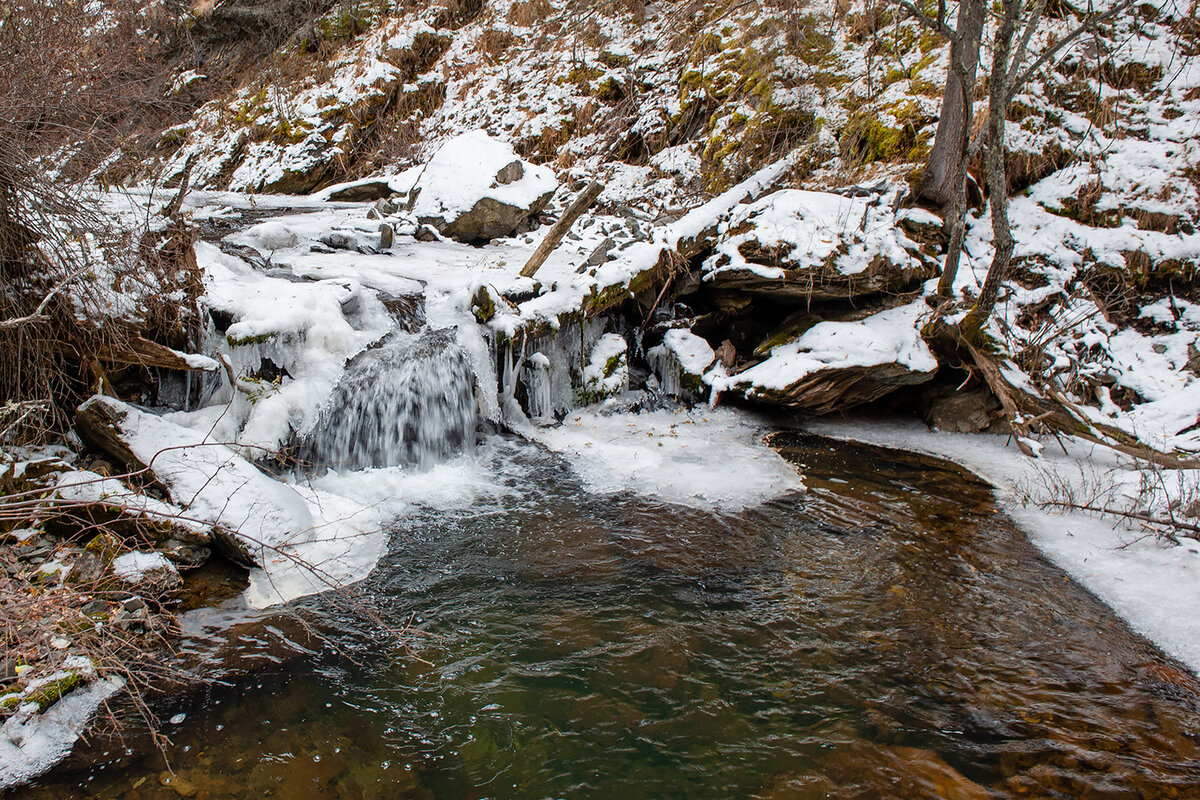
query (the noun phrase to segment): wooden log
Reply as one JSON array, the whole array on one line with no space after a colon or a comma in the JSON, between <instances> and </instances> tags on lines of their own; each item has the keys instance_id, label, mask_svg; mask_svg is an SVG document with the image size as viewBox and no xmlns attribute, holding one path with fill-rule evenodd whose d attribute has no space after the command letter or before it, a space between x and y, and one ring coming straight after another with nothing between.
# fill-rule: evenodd
<instances>
[{"instance_id":1,"label":"wooden log","mask_svg":"<svg viewBox=\"0 0 1200 800\"><path fill-rule=\"evenodd\" d=\"M96 355L101 361L115 364L165 368L182 371L215 370L215 365L208 367L200 367L192 365L183 354L170 348L139 336L132 336L116 345L112 344L102 347Z\"/></svg>"},{"instance_id":2,"label":"wooden log","mask_svg":"<svg viewBox=\"0 0 1200 800\"><path fill-rule=\"evenodd\" d=\"M558 246L576 219L593 204L605 187L599 181L592 181L575 199L552 228L522 269L520 274L524 277L533 277L548 257Z\"/></svg>"}]
</instances>

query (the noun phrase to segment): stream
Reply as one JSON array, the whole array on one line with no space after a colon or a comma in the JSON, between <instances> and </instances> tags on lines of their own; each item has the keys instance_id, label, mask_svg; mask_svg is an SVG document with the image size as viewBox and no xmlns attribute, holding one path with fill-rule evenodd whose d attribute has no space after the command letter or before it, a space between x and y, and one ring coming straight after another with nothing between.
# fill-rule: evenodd
<instances>
[{"instance_id":1,"label":"stream","mask_svg":"<svg viewBox=\"0 0 1200 800\"><path fill-rule=\"evenodd\" d=\"M162 709L172 774L147 747L103 739L19 796L31 798L591 798L1156 798L1200 796L1200 689L1193 677L1129 630L1104 606L1044 560L995 506L988 486L944 461L781 431L771 444L804 473L807 489L734 514L694 509L639 496L590 494L562 457L512 437L488 436L474 455L494 478L495 489L462 506L418 508L395 523L387 555L351 599L320 596L295 603L298 618L269 611L225 627L196 625L192 651L218 653L238 667L225 680Z\"/></svg>"}]
</instances>

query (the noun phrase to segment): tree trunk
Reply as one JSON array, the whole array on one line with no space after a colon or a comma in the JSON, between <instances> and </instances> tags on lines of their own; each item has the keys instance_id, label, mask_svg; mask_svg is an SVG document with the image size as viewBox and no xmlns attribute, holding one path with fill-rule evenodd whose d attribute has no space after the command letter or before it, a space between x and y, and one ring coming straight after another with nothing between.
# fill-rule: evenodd
<instances>
[{"instance_id":1,"label":"tree trunk","mask_svg":"<svg viewBox=\"0 0 1200 800\"><path fill-rule=\"evenodd\" d=\"M969 341L977 335L993 312L1002 282L1006 279L1014 248L1014 244L1008 214L1008 187L1005 158L1005 126L1008 103L1008 66L1016 24L1024 5L1020 0L1003 0L1003 16L993 42L993 62L989 84L989 103L987 129L986 174L993 232L994 255L978 299L961 324L961 329Z\"/></svg>"},{"instance_id":2,"label":"tree trunk","mask_svg":"<svg viewBox=\"0 0 1200 800\"><path fill-rule=\"evenodd\" d=\"M953 297L953 288L960 262L965 235L965 226L967 191L967 153L970 141L970 125L963 125L960 129L958 157L951 183L951 193L946 208L946 224L949 234L949 244L941 278L938 284L938 295L947 299ZM948 74L947 91L954 82L961 92L960 103L966 119L973 117L974 69L968 70L966 64L952 56L952 71Z\"/></svg>"},{"instance_id":3,"label":"tree trunk","mask_svg":"<svg viewBox=\"0 0 1200 800\"><path fill-rule=\"evenodd\" d=\"M951 42L951 62L944 91L942 107L934 143L925 166L918 196L945 208L956 192L956 177L960 170L965 176L964 142L969 140L972 117L973 96L981 37L986 16L985 0L963 0L960 6L957 24L957 38Z\"/></svg>"}]
</instances>

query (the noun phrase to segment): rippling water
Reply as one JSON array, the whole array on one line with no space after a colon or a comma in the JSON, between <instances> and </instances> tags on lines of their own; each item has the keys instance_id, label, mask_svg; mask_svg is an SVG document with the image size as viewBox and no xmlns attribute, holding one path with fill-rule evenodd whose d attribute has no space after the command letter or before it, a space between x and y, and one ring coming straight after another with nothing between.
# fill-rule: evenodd
<instances>
[{"instance_id":1,"label":"rippling water","mask_svg":"<svg viewBox=\"0 0 1200 800\"><path fill-rule=\"evenodd\" d=\"M803 467L810 490L736 515L717 515L637 498L588 496L563 463L533 447L512 445L503 463L509 491L462 511L417 513L395 529L390 554L362 589L366 612L319 600L309 601L304 616L328 636L321 642L288 618L264 618L237 626L222 646L241 672L169 713L187 713L182 723L170 724L172 776L157 757L124 756L116 743L96 743L90 770L50 778L29 797L534 798L771 798L1200 797L1200 695L1195 680L1121 625L1108 610L1045 562L994 508L986 487L935 460L781 433L774 446ZM303 641L315 654L288 660L285 641ZM377 632L383 625L409 628L402 645Z\"/></svg>"}]
</instances>

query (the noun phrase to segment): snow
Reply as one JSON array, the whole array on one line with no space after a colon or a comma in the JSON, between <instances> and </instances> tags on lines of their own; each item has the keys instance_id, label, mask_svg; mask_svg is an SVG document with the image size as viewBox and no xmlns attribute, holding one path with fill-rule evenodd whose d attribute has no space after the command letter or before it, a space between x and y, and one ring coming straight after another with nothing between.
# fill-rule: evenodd
<instances>
[{"instance_id":1,"label":"snow","mask_svg":"<svg viewBox=\"0 0 1200 800\"><path fill-rule=\"evenodd\" d=\"M706 340L688 330L680 329L673 329L666 332L663 341L663 347L675 356L684 373L697 376L703 375L715 358L715 352Z\"/></svg>"},{"instance_id":2,"label":"snow","mask_svg":"<svg viewBox=\"0 0 1200 800\"><path fill-rule=\"evenodd\" d=\"M673 503L715 511L734 511L758 505L776 497L803 490L803 482L793 466L760 440L765 430L749 414L731 409L714 409L605 414L602 407L593 407L568 416L559 427L535 429L530 435L536 441L566 457L590 491L606 494L630 493L651 496Z\"/></svg>"},{"instance_id":3,"label":"snow","mask_svg":"<svg viewBox=\"0 0 1200 800\"><path fill-rule=\"evenodd\" d=\"M790 267L815 268L830 264L843 275L859 274L879 258L899 268L913 262L915 246L895 224L894 193L889 192L873 197L848 197L841 194L784 189L770 194L755 202L734 208L721 223L721 236L713 254L704 262L703 273L707 281L723 270L746 269L768 278L784 277L782 268L755 264L743 257L741 247L750 241L770 248L785 247L779 258Z\"/></svg>"},{"instance_id":4,"label":"snow","mask_svg":"<svg viewBox=\"0 0 1200 800\"><path fill-rule=\"evenodd\" d=\"M558 183L552 170L520 160L511 145L489 136L485 131L477 130L461 134L446 142L425 165L413 187L416 198L411 210L418 219L441 218L449 221L472 209L481 199L489 198L508 205L527 209L544 196L555 191ZM523 173L520 178L505 184L497 183L497 175L503 168L515 162L520 163Z\"/></svg>"},{"instance_id":5,"label":"snow","mask_svg":"<svg viewBox=\"0 0 1200 800\"><path fill-rule=\"evenodd\" d=\"M1047 557L1114 610L1129 625L1200 675L1200 573L1200 542L1189 540L1175 547L1150 536L1115 525L1113 521L1082 512L1063 513L1039 507L1036 501L1045 494L1043 473L1053 473L1079 489L1098 478L1114 482L1122 492L1136 492L1139 484L1136 469L1107 449L1066 438L1069 456L1064 456L1054 441L1036 461L1024 456L1003 437L932 432L919 423L818 420L807 424L808 429L823 435L937 455L959 463L993 484L1005 511Z\"/></svg>"},{"instance_id":6,"label":"snow","mask_svg":"<svg viewBox=\"0 0 1200 800\"><path fill-rule=\"evenodd\" d=\"M767 360L733 376L709 379L715 390L741 389L751 396L759 390L783 390L809 375L822 370L897 364L915 372L934 372L938 363L920 335L920 320L929 309L921 300L884 311L855 322L820 322L797 339L774 348Z\"/></svg>"},{"instance_id":7,"label":"snow","mask_svg":"<svg viewBox=\"0 0 1200 800\"><path fill-rule=\"evenodd\" d=\"M87 402L108 405L117 416L123 416L123 439L140 462L147 463L167 486L173 500L183 508L183 517L235 532L258 558L262 568L252 572L246 599L252 606L263 607L352 582L365 576L383 552L384 540L380 518L373 509L311 489L304 492L268 476L228 446L212 440L203 432L188 428L100 395Z\"/></svg>"},{"instance_id":8,"label":"snow","mask_svg":"<svg viewBox=\"0 0 1200 800\"><path fill-rule=\"evenodd\" d=\"M160 552L139 552L135 551L123 554L113 559L112 568L115 575L128 583L135 584L142 582L147 577L153 577L151 573L160 572L177 573L175 565Z\"/></svg>"},{"instance_id":9,"label":"snow","mask_svg":"<svg viewBox=\"0 0 1200 800\"><path fill-rule=\"evenodd\" d=\"M40 715L24 708L6 720L0 730L0 791L24 783L43 773L68 754L76 741L80 738L88 721L105 700L117 692L125 684L120 678L110 678L96 681L69 693Z\"/></svg>"}]
</instances>

